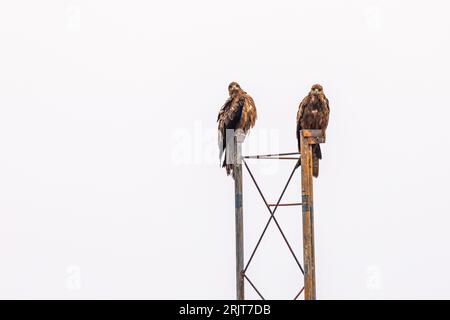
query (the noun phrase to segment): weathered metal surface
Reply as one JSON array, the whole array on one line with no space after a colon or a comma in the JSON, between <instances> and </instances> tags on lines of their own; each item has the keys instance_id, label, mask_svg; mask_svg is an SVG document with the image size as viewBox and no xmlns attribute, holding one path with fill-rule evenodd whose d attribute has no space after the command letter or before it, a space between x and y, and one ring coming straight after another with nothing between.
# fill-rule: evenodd
<instances>
[{"instance_id":1,"label":"weathered metal surface","mask_svg":"<svg viewBox=\"0 0 450 320\"><path fill-rule=\"evenodd\" d=\"M302 205L303 237L304 267L305 272L304 276L305 300L316 300L315 268L314 237L314 220L313 197L313 171L312 144L319 143L325 139L322 130L303 130L301 133L301 157L302 161L301 165Z\"/></svg>"},{"instance_id":2,"label":"weathered metal surface","mask_svg":"<svg viewBox=\"0 0 450 320\"><path fill-rule=\"evenodd\" d=\"M326 143L325 142L325 137L310 137L312 138L308 138L307 143L311 145L314 144Z\"/></svg>"},{"instance_id":3,"label":"weathered metal surface","mask_svg":"<svg viewBox=\"0 0 450 320\"><path fill-rule=\"evenodd\" d=\"M304 129L306 130L302 130L303 135L302 136L303 138L318 137L324 137L324 135L323 130L313 129L308 129L310 130Z\"/></svg>"},{"instance_id":4,"label":"weathered metal surface","mask_svg":"<svg viewBox=\"0 0 450 320\"><path fill-rule=\"evenodd\" d=\"M234 170L235 192L235 217L236 239L236 296L237 300L244 300L245 295L244 292L244 245L243 214L243 196L242 173L242 162L241 158L242 154L242 144L244 137L237 131L234 140L235 157L234 162L235 163Z\"/></svg>"}]
</instances>

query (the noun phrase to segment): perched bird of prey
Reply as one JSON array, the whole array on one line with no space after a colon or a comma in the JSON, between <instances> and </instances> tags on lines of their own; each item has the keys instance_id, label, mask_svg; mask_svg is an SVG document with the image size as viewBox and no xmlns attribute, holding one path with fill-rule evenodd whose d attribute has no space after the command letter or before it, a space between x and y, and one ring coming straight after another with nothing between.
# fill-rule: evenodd
<instances>
[{"instance_id":1,"label":"perched bird of prey","mask_svg":"<svg viewBox=\"0 0 450 320\"><path fill-rule=\"evenodd\" d=\"M298 143L299 153L301 148L301 142L300 131L304 129L321 129L324 133L328 125L330 109L328 100L324 94L322 86L318 84L314 84L309 93L302 101L299 106L299 109L297 115L297 127L296 131ZM319 170L319 159L323 159L319 143L312 146L313 160L313 176L318 178Z\"/></svg>"},{"instance_id":2,"label":"perched bird of prey","mask_svg":"<svg viewBox=\"0 0 450 320\"><path fill-rule=\"evenodd\" d=\"M241 89L240 84L233 82L229 84L228 89L229 97L219 112L217 120L218 124L220 159L221 161L224 154L225 154L222 166L226 168L227 175L233 174L234 144L234 131L241 130L245 135L254 126L257 118L257 113L255 103L251 96Z\"/></svg>"}]
</instances>

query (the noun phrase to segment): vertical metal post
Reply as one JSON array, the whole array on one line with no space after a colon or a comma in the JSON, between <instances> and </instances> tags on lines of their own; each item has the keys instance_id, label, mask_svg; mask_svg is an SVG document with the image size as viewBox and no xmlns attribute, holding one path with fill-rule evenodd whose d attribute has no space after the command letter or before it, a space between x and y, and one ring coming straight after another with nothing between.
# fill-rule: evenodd
<instances>
[{"instance_id":1,"label":"vertical metal post","mask_svg":"<svg viewBox=\"0 0 450 320\"><path fill-rule=\"evenodd\" d=\"M244 243L243 236L244 232L243 227L243 201L242 168L242 143L245 137L239 130L235 132L234 141L234 151L235 156L234 161L234 169L235 193L235 214L236 236L236 296L237 300L244 300Z\"/></svg>"},{"instance_id":2,"label":"vertical metal post","mask_svg":"<svg viewBox=\"0 0 450 320\"><path fill-rule=\"evenodd\" d=\"M314 238L314 221L313 198L313 180L312 145L310 140L311 132L307 130L303 130L301 133L301 174L302 196L302 209L303 231L304 276L305 300L316 300L315 274Z\"/></svg>"}]
</instances>

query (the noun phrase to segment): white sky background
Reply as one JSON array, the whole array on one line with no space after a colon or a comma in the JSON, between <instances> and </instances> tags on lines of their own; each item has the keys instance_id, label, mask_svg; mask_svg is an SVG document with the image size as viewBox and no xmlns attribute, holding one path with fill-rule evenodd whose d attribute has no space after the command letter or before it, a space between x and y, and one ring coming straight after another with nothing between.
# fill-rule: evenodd
<instances>
[{"instance_id":1,"label":"white sky background","mask_svg":"<svg viewBox=\"0 0 450 320\"><path fill-rule=\"evenodd\" d=\"M0 298L116 298L231 299L235 298L234 205L233 183L218 166L215 125L217 112L226 99L228 82L235 80L254 97L260 115L255 129L246 142L247 153L287 152L296 150L295 117L298 105L313 83L321 82L330 101L331 116L320 179L315 181L317 292L320 299L450 298L449 204L450 146L448 87L450 67L450 29L448 1L140 1L53 1L1 1L0 13ZM293 298L301 284L301 277L276 229L272 225L248 274L267 298ZM244 201L246 236L246 261L269 215L246 174ZM294 163L251 162L268 200L274 203ZM281 208L276 215L302 261L300 208ZM285 201L300 200L299 172L287 193ZM248 298L258 297L247 287Z\"/></svg>"}]
</instances>

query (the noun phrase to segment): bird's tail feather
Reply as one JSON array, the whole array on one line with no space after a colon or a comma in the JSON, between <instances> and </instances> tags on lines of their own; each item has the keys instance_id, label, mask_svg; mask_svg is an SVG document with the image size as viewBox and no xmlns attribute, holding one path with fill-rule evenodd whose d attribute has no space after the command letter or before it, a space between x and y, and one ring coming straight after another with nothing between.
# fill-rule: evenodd
<instances>
[{"instance_id":1,"label":"bird's tail feather","mask_svg":"<svg viewBox=\"0 0 450 320\"><path fill-rule=\"evenodd\" d=\"M316 179L318 177L319 173L319 158L318 158L315 156L313 156L313 175Z\"/></svg>"},{"instance_id":2,"label":"bird's tail feather","mask_svg":"<svg viewBox=\"0 0 450 320\"><path fill-rule=\"evenodd\" d=\"M227 163L226 158L225 156L225 159L223 161L222 168L225 168L226 170L227 175L229 176L233 173L234 167L234 165L229 163Z\"/></svg>"},{"instance_id":3,"label":"bird's tail feather","mask_svg":"<svg viewBox=\"0 0 450 320\"><path fill-rule=\"evenodd\" d=\"M322 159L321 148L320 150L320 145L316 144L318 145L313 145L312 155L313 159L313 176L317 178L319 174L319 160Z\"/></svg>"},{"instance_id":4,"label":"bird's tail feather","mask_svg":"<svg viewBox=\"0 0 450 320\"><path fill-rule=\"evenodd\" d=\"M230 152L228 148L227 148L224 153L225 153L224 159L222 165L222 167L226 169L227 176L231 176L230 175L234 178L234 166L233 161L234 157L233 152Z\"/></svg>"}]
</instances>

